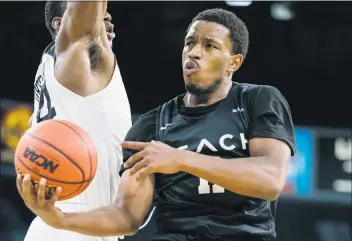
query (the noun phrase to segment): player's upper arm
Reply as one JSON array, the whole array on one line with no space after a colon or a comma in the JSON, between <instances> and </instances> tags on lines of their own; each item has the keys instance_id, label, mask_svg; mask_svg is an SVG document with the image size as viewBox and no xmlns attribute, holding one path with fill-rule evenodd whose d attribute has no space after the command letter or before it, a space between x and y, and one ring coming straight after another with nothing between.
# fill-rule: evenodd
<instances>
[{"instance_id":1,"label":"player's upper arm","mask_svg":"<svg viewBox=\"0 0 352 241\"><path fill-rule=\"evenodd\" d=\"M86 2L67 2L67 9L64 14L60 28L59 35L63 34L67 36L68 41L71 43L78 41L85 38L92 38L99 37L101 33L104 29L104 18L107 8L107 1L90 1Z\"/></svg>"},{"instance_id":2,"label":"player's upper arm","mask_svg":"<svg viewBox=\"0 0 352 241\"><path fill-rule=\"evenodd\" d=\"M125 211L131 219L131 223L133 224L133 229L135 233L141 225L145 217L148 213L151 207L153 199L154 191L154 177L151 175L143 180L137 180L135 175L130 175L130 170L126 170L123 174L119 186L119 190L117 196L117 205Z\"/></svg>"},{"instance_id":3,"label":"player's upper arm","mask_svg":"<svg viewBox=\"0 0 352 241\"><path fill-rule=\"evenodd\" d=\"M286 181L286 177L288 172L289 164L291 153L289 146L284 142L276 139L270 138L261 138L257 137L249 140L249 148L251 157L262 157L261 167L270 175L272 182L267 182L267 187L271 186L273 193L276 193L276 195L279 195L283 189Z\"/></svg>"}]
</instances>

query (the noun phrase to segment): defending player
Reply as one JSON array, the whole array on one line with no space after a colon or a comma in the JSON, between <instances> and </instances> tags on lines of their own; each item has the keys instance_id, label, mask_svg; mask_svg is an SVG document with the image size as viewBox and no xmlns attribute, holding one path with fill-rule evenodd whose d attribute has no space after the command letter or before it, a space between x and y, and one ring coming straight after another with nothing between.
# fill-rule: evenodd
<instances>
[{"instance_id":1,"label":"defending player","mask_svg":"<svg viewBox=\"0 0 352 241\"><path fill-rule=\"evenodd\" d=\"M295 136L289 106L284 98L275 87L263 86L232 82L232 74L239 69L247 53L248 45L248 32L244 23L233 13L219 9L210 9L198 14L191 23L186 35L182 59L184 78L187 93L179 96L140 117L130 130L123 145L125 162L117 200L113 205L82 213L65 214L52 206L59 193L58 191L52 200L46 202L30 193L29 185L30 177L26 176L23 181L19 176L17 183L19 191L30 209L54 227L97 236L122 235L135 233L150 207L155 188L158 199L156 215L157 221L157 233L153 240L182 241L190 240L247 241L261 241L275 238L275 215L277 199L284 186L290 157L295 151ZM40 190L45 191L45 180L43 180Z\"/></svg>"},{"instance_id":2,"label":"defending player","mask_svg":"<svg viewBox=\"0 0 352 241\"><path fill-rule=\"evenodd\" d=\"M107 1L93 2L86 2L48 1L45 6L45 17L46 25L52 36L53 41L44 51L35 79L35 89L34 112L31 125L49 119L56 119L67 120L78 125L87 131L96 145L98 157L98 168L94 179L87 189L81 194L72 199L56 203L55 206L65 212L72 212L85 211L104 206L113 204L116 197L119 178L118 171L122 163L122 151L119 145L124 138L131 125L131 116L129 103L116 60L112 50L112 42L115 36L114 27L111 21L111 17L107 12ZM47 225L41 218L37 217L31 224L24 241L86 241L101 240L112 241L118 239L114 237L101 239L63 230L57 230Z\"/></svg>"}]
</instances>

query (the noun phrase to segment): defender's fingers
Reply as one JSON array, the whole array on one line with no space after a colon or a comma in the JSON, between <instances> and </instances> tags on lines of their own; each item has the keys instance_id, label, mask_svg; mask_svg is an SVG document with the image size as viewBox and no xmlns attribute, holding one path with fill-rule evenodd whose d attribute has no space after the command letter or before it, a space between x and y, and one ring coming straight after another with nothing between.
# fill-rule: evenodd
<instances>
[{"instance_id":1,"label":"defender's fingers","mask_svg":"<svg viewBox=\"0 0 352 241\"><path fill-rule=\"evenodd\" d=\"M43 206L45 205L45 201L46 201L45 199L46 187L46 180L45 178L41 178L37 192L37 202L39 206Z\"/></svg>"},{"instance_id":2,"label":"defender's fingers","mask_svg":"<svg viewBox=\"0 0 352 241\"><path fill-rule=\"evenodd\" d=\"M22 186L22 190L23 198L26 204L33 205L35 201L34 198L35 195L33 195L31 184L32 184L31 178L29 174L26 174L24 178L23 177Z\"/></svg>"},{"instance_id":3,"label":"defender's fingers","mask_svg":"<svg viewBox=\"0 0 352 241\"><path fill-rule=\"evenodd\" d=\"M59 198L62 191L62 187L58 186L60 187L57 187L54 193L50 199L49 199L48 203L52 205L54 205L54 204Z\"/></svg>"}]
</instances>

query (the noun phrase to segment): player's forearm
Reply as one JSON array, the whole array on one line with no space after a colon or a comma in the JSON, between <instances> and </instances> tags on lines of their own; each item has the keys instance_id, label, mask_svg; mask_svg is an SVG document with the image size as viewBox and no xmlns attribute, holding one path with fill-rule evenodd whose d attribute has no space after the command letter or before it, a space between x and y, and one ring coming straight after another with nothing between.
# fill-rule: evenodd
<instances>
[{"instance_id":1,"label":"player's forearm","mask_svg":"<svg viewBox=\"0 0 352 241\"><path fill-rule=\"evenodd\" d=\"M135 233L138 229L138 224L135 224L131 216L123 209L116 206L108 206L91 211L82 213L73 213L65 214L63 222L59 228L84 234L92 236L116 236L131 235Z\"/></svg>"},{"instance_id":2,"label":"player's forearm","mask_svg":"<svg viewBox=\"0 0 352 241\"><path fill-rule=\"evenodd\" d=\"M273 200L277 198L281 191L285 182L285 178L283 173L278 173L278 169L266 164L269 163L266 156L230 159L225 159L203 155L185 150L185 157L182 166L182 171L186 172L218 185L232 192L247 196L269 200Z\"/></svg>"},{"instance_id":3,"label":"player's forearm","mask_svg":"<svg viewBox=\"0 0 352 241\"><path fill-rule=\"evenodd\" d=\"M81 1L71 1L67 3L67 9L68 11L76 16L81 16L85 17L85 15L96 13L98 15L89 16L94 19L98 16L104 16L105 13L107 9L107 0L103 1L87 1L89 2Z\"/></svg>"},{"instance_id":4,"label":"player's forearm","mask_svg":"<svg viewBox=\"0 0 352 241\"><path fill-rule=\"evenodd\" d=\"M78 2L74 1L72 2L68 2L67 9L67 10L73 17L82 18L86 18L89 22L89 18L91 19L95 19L100 17L102 21L103 20L105 13L107 9L107 1L94 1L84 2L86 1Z\"/></svg>"},{"instance_id":5,"label":"player's forearm","mask_svg":"<svg viewBox=\"0 0 352 241\"><path fill-rule=\"evenodd\" d=\"M103 24L104 16L107 10L107 1L93 1L85 2L87 1L77 2L68 2L67 9L67 13L70 24L74 30L81 32L83 31L87 34L92 31L100 30L100 26Z\"/></svg>"}]
</instances>

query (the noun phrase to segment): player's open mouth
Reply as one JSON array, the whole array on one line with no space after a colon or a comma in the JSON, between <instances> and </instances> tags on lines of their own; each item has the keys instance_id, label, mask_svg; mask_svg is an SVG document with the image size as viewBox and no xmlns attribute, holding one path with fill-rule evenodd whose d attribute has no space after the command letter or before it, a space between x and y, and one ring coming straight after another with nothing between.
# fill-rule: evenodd
<instances>
[{"instance_id":1,"label":"player's open mouth","mask_svg":"<svg viewBox=\"0 0 352 241\"><path fill-rule=\"evenodd\" d=\"M185 75L191 75L200 71L200 69L197 63L193 61L188 61L185 65L183 71Z\"/></svg>"}]
</instances>

